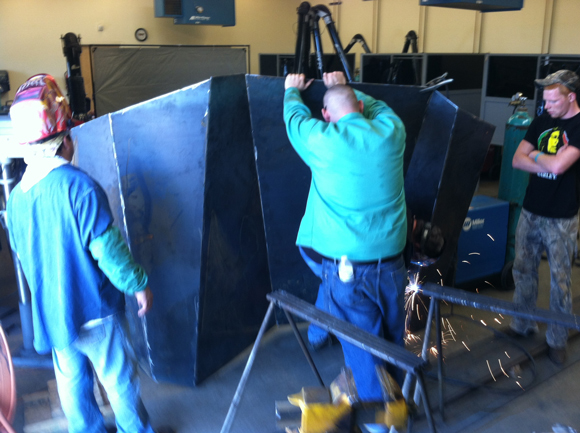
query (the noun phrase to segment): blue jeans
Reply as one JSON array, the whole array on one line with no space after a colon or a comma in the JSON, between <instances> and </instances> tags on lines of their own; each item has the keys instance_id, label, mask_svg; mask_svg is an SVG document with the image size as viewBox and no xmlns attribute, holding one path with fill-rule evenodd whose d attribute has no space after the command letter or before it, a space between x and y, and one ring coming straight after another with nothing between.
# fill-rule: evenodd
<instances>
[{"instance_id":1,"label":"blue jeans","mask_svg":"<svg viewBox=\"0 0 580 433\"><path fill-rule=\"evenodd\" d=\"M338 262L324 260L322 264L322 282L321 289L328 304L330 314L340 319L347 321L372 334L380 336L391 342L404 347L405 321L404 295L407 282L407 274L402 256L398 258L372 265L353 265L354 280L346 283L341 281L338 275ZM351 368L359 396L362 401L383 401L382 391L376 372L376 365L385 365L384 361L351 344L341 340L346 365ZM402 384L404 372L389 365L387 369L399 384Z\"/></svg>"},{"instance_id":2,"label":"blue jeans","mask_svg":"<svg viewBox=\"0 0 580 433\"><path fill-rule=\"evenodd\" d=\"M329 338L329 333L321 328L313 324L310 324L308 330L308 341L314 346L321 344ZM305 262L317 277L322 280L322 265L313 260L304 252L303 248L299 246L299 251ZM324 295L324 290L320 284L315 305L319 309L328 313L329 311L328 303Z\"/></svg>"},{"instance_id":3,"label":"blue jeans","mask_svg":"<svg viewBox=\"0 0 580 433\"><path fill-rule=\"evenodd\" d=\"M535 308L538 295L538 269L541 258L542 252L546 251L550 269L551 280L550 295L550 309L555 312L572 314L571 271L578 228L578 217L566 218L549 218L536 215L523 209L516 230L516 253L513 268L513 275L515 286L513 302L527 309ZM549 323L546 333L546 341L550 347L559 348L566 347L569 329ZM513 330L522 334L532 331L539 331L536 322L528 319L514 317L510 325Z\"/></svg>"},{"instance_id":4,"label":"blue jeans","mask_svg":"<svg viewBox=\"0 0 580 433\"><path fill-rule=\"evenodd\" d=\"M94 397L92 364L96 373L105 389L116 419L118 433L153 433L146 410L139 395L139 382L135 357L126 335L124 315L118 314L106 318L92 326L81 328L78 338L67 348L60 350L53 349L53 360L58 390L62 408L69 424L69 433L105 433L104 421Z\"/></svg>"}]
</instances>

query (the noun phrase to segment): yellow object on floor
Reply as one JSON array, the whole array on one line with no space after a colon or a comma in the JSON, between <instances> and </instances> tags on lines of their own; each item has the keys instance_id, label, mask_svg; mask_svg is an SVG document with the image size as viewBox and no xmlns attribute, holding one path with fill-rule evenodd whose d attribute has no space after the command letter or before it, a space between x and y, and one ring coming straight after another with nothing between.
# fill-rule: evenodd
<instances>
[{"instance_id":1,"label":"yellow object on floor","mask_svg":"<svg viewBox=\"0 0 580 433\"><path fill-rule=\"evenodd\" d=\"M390 428L393 427L398 431L406 431L409 414L407 405L404 399L400 399L395 401L385 403L385 411L379 411L376 415L376 423L380 424L384 424Z\"/></svg>"},{"instance_id":2,"label":"yellow object on floor","mask_svg":"<svg viewBox=\"0 0 580 433\"><path fill-rule=\"evenodd\" d=\"M383 392L386 401L385 406L385 411L381 421L381 414L377 414L377 422L386 424L389 428L394 426L397 431L402 431L406 430L409 413L408 407L398 384L383 366L376 366L378 376Z\"/></svg>"},{"instance_id":3,"label":"yellow object on floor","mask_svg":"<svg viewBox=\"0 0 580 433\"><path fill-rule=\"evenodd\" d=\"M351 407L346 397L341 399L335 403L330 402L330 394L326 388L303 388L301 393L293 394L288 397L289 402L294 405L300 407L302 412L300 433L314 433L337 432L348 431L350 421Z\"/></svg>"}]
</instances>

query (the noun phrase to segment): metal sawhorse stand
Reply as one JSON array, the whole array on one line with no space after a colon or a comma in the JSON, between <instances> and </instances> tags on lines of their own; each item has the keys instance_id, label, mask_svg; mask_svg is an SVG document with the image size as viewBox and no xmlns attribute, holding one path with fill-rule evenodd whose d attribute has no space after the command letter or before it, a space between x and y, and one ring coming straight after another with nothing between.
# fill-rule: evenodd
<instances>
[{"instance_id":1,"label":"metal sawhorse stand","mask_svg":"<svg viewBox=\"0 0 580 433\"><path fill-rule=\"evenodd\" d=\"M313 305L283 291L278 291L266 296L270 304L251 352L222 428L221 433L229 433L232 424L257 352L258 347L266 330L275 305L283 310L305 355L321 386L324 384L293 319L293 315L312 323L342 339L366 351L407 372L406 384L410 378L416 381L416 390L422 398L422 403L431 433L435 433L436 429L424 382L423 370L427 364L426 361L401 347L360 329L351 324L336 318L318 309ZM404 394L405 398L409 397Z\"/></svg>"},{"instance_id":2,"label":"metal sawhorse stand","mask_svg":"<svg viewBox=\"0 0 580 433\"><path fill-rule=\"evenodd\" d=\"M563 314L544 309L536 308L530 310L520 307L512 302L490 297L432 283L426 283L418 290L424 295L431 297L431 302L426 327L422 351L422 357L427 363L431 326L434 318L436 325L436 344L438 355L437 360L438 364L437 369L439 392L439 412L444 420L443 367L440 302L443 301L492 312L525 318L546 323L552 323L580 331L580 317L572 314ZM409 391L410 382L406 380L403 389L403 394Z\"/></svg>"}]
</instances>

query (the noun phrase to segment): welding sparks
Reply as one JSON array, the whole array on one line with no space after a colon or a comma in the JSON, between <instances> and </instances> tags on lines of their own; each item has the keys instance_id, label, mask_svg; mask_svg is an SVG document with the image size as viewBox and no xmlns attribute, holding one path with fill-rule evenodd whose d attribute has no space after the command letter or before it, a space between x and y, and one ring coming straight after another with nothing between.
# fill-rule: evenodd
<instances>
[{"instance_id":1,"label":"welding sparks","mask_svg":"<svg viewBox=\"0 0 580 433\"><path fill-rule=\"evenodd\" d=\"M488 326L487 325L484 321L485 320L480 320L480 321L484 326Z\"/></svg>"},{"instance_id":2,"label":"welding sparks","mask_svg":"<svg viewBox=\"0 0 580 433\"><path fill-rule=\"evenodd\" d=\"M491 239L491 240L495 242L495 239L489 234L486 235Z\"/></svg>"},{"instance_id":3,"label":"welding sparks","mask_svg":"<svg viewBox=\"0 0 580 433\"><path fill-rule=\"evenodd\" d=\"M405 336L405 343L407 344L416 343L421 341L421 337L417 335L407 331L406 335Z\"/></svg>"},{"instance_id":4,"label":"welding sparks","mask_svg":"<svg viewBox=\"0 0 580 433\"><path fill-rule=\"evenodd\" d=\"M504 374L505 376L509 378L510 377L505 371L503 367L500 359L498 359L499 364L500 368Z\"/></svg>"},{"instance_id":5,"label":"welding sparks","mask_svg":"<svg viewBox=\"0 0 580 433\"><path fill-rule=\"evenodd\" d=\"M469 352L470 350L469 348L464 341L462 341L462 343Z\"/></svg>"},{"instance_id":6,"label":"welding sparks","mask_svg":"<svg viewBox=\"0 0 580 433\"><path fill-rule=\"evenodd\" d=\"M505 353L507 357L511 359L511 358L507 352L508 351L503 352Z\"/></svg>"},{"instance_id":7,"label":"welding sparks","mask_svg":"<svg viewBox=\"0 0 580 433\"><path fill-rule=\"evenodd\" d=\"M441 318L442 328L441 336L443 345L447 343L446 337L448 334L452 340L456 341L456 340L453 334L455 333L448 319L446 318Z\"/></svg>"},{"instance_id":8,"label":"welding sparks","mask_svg":"<svg viewBox=\"0 0 580 433\"><path fill-rule=\"evenodd\" d=\"M462 260L462 263L471 264L470 262L466 260Z\"/></svg>"},{"instance_id":9,"label":"welding sparks","mask_svg":"<svg viewBox=\"0 0 580 433\"><path fill-rule=\"evenodd\" d=\"M409 283L405 290L405 294L407 298L405 307L408 311L412 311L414 309L415 301L417 297L418 292L420 291L420 287L419 287L421 283L418 280L419 276L418 272L409 276Z\"/></svg>"},{"instance_id":10,"label":"welding sparks","mask_svg":"<svg viewBox=\"0 0 580 433\"><path fill-rule=\"evenodd\" d=\"M447 330L446 332L442 332L441 334L443 337L443 339L445 339L445 335L449 335L453 340L454 341L458 341L455 339L455 335L457 334L449 322L449 319L444 319L447 320ZM443 322L443 328L445 328L445 322Z\"/></svg>"},{"instance_id":11,"label":"welding sparks","mask_svg":"<svg viewBox=\"0 0 580 433\"><path fill-rule=\"evenodd\" d=\"M432 346L429 350L433 356L434 355L436 357L438 356L438 352L436 347L434 346Z\"/></svg>"},{"instance_id":12,"label":"welding sparks","mask_svg":"<svg viewBox=\"0 0 580 433\"><path fill-rule=\"evenodd\" d=\"M456 333L450 323L448 319L446 317L445 319L447 323L448 332L451 337L455 342L456 340L455 336L456 334Z\"/></svg>"},{"instance_id":13,"label":"welding sparks","mask_svg":"<svg viewBox=\"0 0 580 433\"><path fill-rule=\"evenodd\" d=\"M521 385L519 382L519 381L514 382L523 390L525 391L525 390Z\"/></svg>"},{"instance_id":14,"label":"welding sparks","mask_svg":"<svg viewBox=\"0 0 580 433\"><path fill-rule=\"evenodd\" d=\"M468 255L482 255L478 252L471 252L473 253L469 253Z\"/></svg>"},{"instance_id":15,"label":"welding sparks","mask_svg":"<svg viewBox=\"0 0 580 433\"><path fill-rule=\"evenodd\" d=\"M407 311L406 324L407 330L410 322L411 313L415 310L417 311L417 318L421 320L418 299L423 306L427 311L427 308L424 303L421 297L417 295L421 292L420 286L423 282L419 280L419 272L415 273L409 274L409 283L405 290L405 310Z\"/></svg>"},{"instance_id":16,"label":"welding sparks","mask_svg":"<svg viewBox=\"0 0 580 433\"><path fill-rule=\"evenodd\" d=\"M500 314L498 313L499 316L503 319L505 318Z\"/></svg>"},{"instance_id":17,"label":"welding sparks","mask_svg":"<svg viewBox=\"0 0 580 433\"><path fill-rule=\"evenodd\" d=\"M500 320L496 318L494 320L499 324L501 325L502 324Z\"/></svg>"},{"instance_id":18,"label":"welding sparks","mask_svg":"<svg viewBox=\"0 0 580 433\"><path fill-rule=\"evenodd\" d=\"M492 371L488 360L486 360L487 365L490 373L494 381L497 381Z\"/></svg>"}]
</instances>

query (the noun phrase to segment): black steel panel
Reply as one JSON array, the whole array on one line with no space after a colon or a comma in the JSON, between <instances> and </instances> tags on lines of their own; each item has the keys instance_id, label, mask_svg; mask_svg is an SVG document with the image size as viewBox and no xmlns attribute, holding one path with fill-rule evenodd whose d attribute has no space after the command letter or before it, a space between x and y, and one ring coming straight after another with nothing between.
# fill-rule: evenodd
<instances>
[{"instance_id":1,"label":"black steel panel","mask_svg":"<svg viewBox=\"0 0 580 433\"><path fill-rule=\"evenodd\" d=\"M407 204L412 216L430 222L440 184L439 180L442 174L456 117L457 107L439 93L435 92L430 99L423 120L416 145L405 178L405 192ZM414 128L405 124L407 130Z\"/></svg>"},{"instance_id":2,"label":"black steel panel","mask_svg":"<svg viewBox=\"0 0 580 433\"><path fill-rule=\"evenodd\" d=\"M305 208L311 177L309 169L301 160L289 143L283 120L283 109L284 79L261 76L246 76L256 158L267 244L270 275L273 290L285 290L311 302L316 298L317 279L304 263L295 245L299 224ZM315 82L303 96L316 104L311 111L320 117L321 101L323 89Z\"/></svg>"},{"instance_id":3,"label":"black steel panel","mask_svg":"<svg viewBox=\"0 0 580 433\"><path fill-rule=\"evenodd\" d=\"M154 307L143 322L132 313L131 324L137 339L140 361L149 364L153 375L156 379L191 385L196 384L229 361L254 340L267 307L266 294L270 289L266 252L244 75L216 78L146 102L95 120L80 128L77 134L82 156L79 160L81 167L91 167L91 174L104 185L120 185L121 194L112 187L107 188L116 215L124 215L132 251L137 261L145 267L155 298Z\"/></svg>"},{"instance_id":4,"label":"black steel panel","mask_svg":"<svg viewBox=\"0 0 580 433\"><path fill-rule=\"evenodd\" d=\"M129 240L125 216L125 209L120 189L119 176L112 131L111 117L103 116L73 129L71 134L75 144L75 162L92 177L97 180L107 193L109 203L114 219L114 223L121 231L125 239L129 244ZM137 318L133 307L128 314L131 318L129 324L134 346L139 362L146 371L150 370L149 356L142 326ZM133 297L127 297L127 303L134 306L135 302Z\"/></svg>"},{"instance_id":5,"label":"black steel panel","mask_svg":"<svg viewBox=\"0 0 580 433\"><path fill-rule=\"evenodd\" d=\"M194 371L197 352L197 318L200 287L201 253L206 141L206 115L209 96L209 81L193 88L187 88L127 109L111 114L115 147L131 249L137 261L143 265L149 276L150 286L156 295L154 308L147 316L147 339L151 347L152 375L163 380L172 380L176 376L186 383L195 383Z\"/></svg>"},{"instance_id":6,"label":"black steel panel","mask_svg":"<svg viewBox=\"0 0 580 433\"><path fill-rule=\"evenodd\" d=\"M200 380L208 376L251 344L255 339L268 306L266 295L271 289L268 267L266 246L254 155L249 109L244 75L211 78L208 131L207 140L206 167L201 288L199 311L198 350L196 378Z\"/></svg>"},{"instance_id":7,"label":"black steel panel","mask_svg":"<svg viewBox=\"0 0 580 433\"><path fill-rule=\"evenodd\" d=\"M91 176L96 179L106 192L116 225L127 239L127 235L119 186L118 173L111 132L111 125L109 116L104 116L72 129L71 136L75 145L75 163Z\"/></svg>"},{"instance_id":8,"label":"black steel panel","mask_svg":"<svg viewBox=\"0 0 580 433\"><path fill-rule=\"evenodd\" d=\"M491 140L495 127L479 119L466 111L459 109L453 132L432 218L432 222L442 229L447 245L442 256L437 264L425 274L430 281L438 281L439 276L435 268L439 269L445 276L445 271L456 263L456 250L463 223L467 214ZM452 284L454 274L444 278L447 285Z\"/></svg>"},{"instance_id":9,"label":"black steel panel","mask_svg":"<svg viewBox=\"0 0 580 433\"><path fill-rule=\"evenodd\" d=\"M395 112L401 119L405 126L407 135L404 162L404 172L406 177L408 171L415 147L419 139L419 135L424 121L425 112L431 97L431 93L427 92L421 92L422 88L414 86L386 85L378 84L359 84L357 83L352 86L377 99L385 101Z\"/></svg>"}]
</instances>

